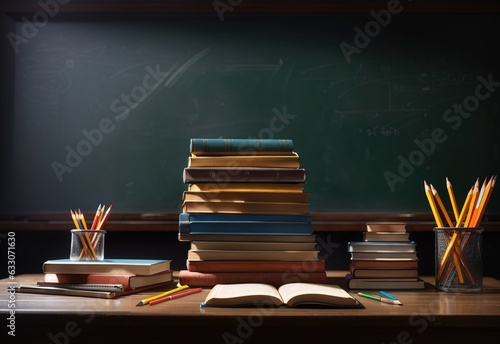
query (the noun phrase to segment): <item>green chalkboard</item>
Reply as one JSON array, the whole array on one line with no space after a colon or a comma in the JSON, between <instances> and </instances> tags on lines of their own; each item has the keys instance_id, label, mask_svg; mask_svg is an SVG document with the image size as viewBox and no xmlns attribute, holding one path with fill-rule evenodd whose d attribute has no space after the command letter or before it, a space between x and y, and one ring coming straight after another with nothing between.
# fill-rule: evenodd
<instances>
[{"instance_id":1,"label":"green chalkboard","mask_svg":"<svg viewBox=\"0 0 500 344\"><path fill-rule=\"evenodd\" d=\"M393 14L391 18L377 19L371 14L332 15L239 15L235 11L221 20L216 16L162 16L138 20L51 20L26 42L17 46L14 69L15 79L11 161L4 161L9 173L4 189L2 211L66 211L71 208L94 209L99 203L114 204L115 212L178 212L183 190L182 172L187 163L190 137L249 138L291 138L308 176L305 190L310 192L311 212L429 212L422 187L425 179L445 194L445 177L451 178L459 203L477 178L485 178L500 172L500 44L498 38L500 23L498 15ZM500 197L492 196L490 207L498 209ZM16 23L17 34L23 35L24 21Z\"/></svg>"}]
</instances>

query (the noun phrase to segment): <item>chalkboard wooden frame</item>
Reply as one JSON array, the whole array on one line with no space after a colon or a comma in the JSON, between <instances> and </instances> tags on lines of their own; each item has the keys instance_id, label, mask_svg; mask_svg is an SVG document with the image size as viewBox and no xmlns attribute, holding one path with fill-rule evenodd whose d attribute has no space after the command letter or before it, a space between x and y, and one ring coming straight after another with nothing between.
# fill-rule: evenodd
<instances>
[{"instance_id":1,"label":"chalkboard wooden frame","mask_svg":"<svg viewBox=\"0 0 500 344\"><path fill-rule=\"evenodd\" d=\"M197 14L207 14L216 15L211 1L194 1L187 4L183 1L175 1L161 2L153 1L145 3L137 0L125 1L108 0L91 2L75 0L60 6L59 13L55 20L67 20L82 18L92 15L96 18L107 19L135 16ZM12 127L13 119L5 114L13 113L14 83L14 74L13 67L15 57L6 38L7 33L12 31L16 21L26 15L31 16L41 9L36 1L20 1L13 4L2 2L1 22L2 52L0 63L2 70L1 92L2 96L0 125L2 129L0 153L5 162L11 158L12 133L6 129ZM305 3L298 1L242 1L238 8L238 12L247 14L262 13L284 14L299 13L315 14L320 13L357 13L384 8L388 2L370 2L358 1L340 4L324 0ZM369 213L313 214L315 229L319 231L359 231L367 221L407 221L409 231L428 231L434 226L430 212L419 214ZM9 213L0 215L0 230L44 230L49 229L66 230L72 225L65 213L39 213L25 214ZM107 226L109 230L125 231L130 230L177 231L177 214L167 214L117 213L110 220ZM446 2L421 1L406 4L406 11L414 13L458 13L462 14L479 13L500 13L500 6L495 1L470 4L464 1ZM500 216L496 213L485 216L484 227L500 232ZM8 180L10 171L2 167L1 180Z\"/></svg>"}]
</instances>

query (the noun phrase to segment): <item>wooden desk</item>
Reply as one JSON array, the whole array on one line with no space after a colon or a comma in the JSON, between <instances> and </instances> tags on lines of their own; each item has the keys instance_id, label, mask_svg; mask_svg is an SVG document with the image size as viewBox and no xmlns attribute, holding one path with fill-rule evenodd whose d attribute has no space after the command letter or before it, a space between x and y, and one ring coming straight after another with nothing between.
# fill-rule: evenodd
<instances>
[{"instance_id":1,"label":"wooden desk","mask_svg":"<svg viewBox=\"0 0 500 344\"><path fill-rule=\"evenodd\" d=\"M403 302L404 306L394 306L358 297L354 291L348 291L364 305L364 309L311 309L199 308L200 303L208 293L208 289L198 294L152 306L135 306L140 300L157 292L143 293L110 300L64 296L57 296L19 293L10 296L6 288L14 281L5 279L0 281L0 310L2 321L2 337L8 334L10 304L15 303L15 343L56 343L61 344L110 342L117 343L170 343L177 341L184 343L343 343L384 344L395 343L497 343L500 336L500 281L490 278L484 278L484 290L479 293L458 294L435 291L432 277L423 277L428 283L426 289L421 291L399 291L394 293ZM39 281L42 275L22 275L15 278L14 282L27 284ZM343 278L345 272L329 272L329 282L346 287Z\"/></svg>"}]
</instances>

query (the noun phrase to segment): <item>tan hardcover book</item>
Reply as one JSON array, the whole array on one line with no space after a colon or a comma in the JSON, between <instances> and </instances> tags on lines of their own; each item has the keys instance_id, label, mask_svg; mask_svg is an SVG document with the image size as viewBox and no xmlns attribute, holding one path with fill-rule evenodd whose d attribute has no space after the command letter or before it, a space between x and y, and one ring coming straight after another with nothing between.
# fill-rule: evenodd
<instances>
[{"instance_id":1,"label":"tan hardcover book","mask_svg":"<svg viewBox=\"0 0 500 344\"><path fill-rule=\"evenodd\" d=\"M304 242L237 242L219 241L221 242L209 241L193 241L191 244L191 250L222 250L265 251L314 251L316 248L316 243Z\"/></svg>"},{"instance_id":2,"label":"tan hardcover book","mask_svg":"<svg viewBox=\"0 0 500 344\"><path fill-rule=\"evenodd\" d=\"M301 183L293 184L295 183L192 183L188 185L188 191L198 191L215 193L218 192L249 192L247 191L256 192L288 192L303 193L303 184Z\"/></svg>"},{"instance_id":3,"label":"tan hardcover book","mask_svg":"<svg viewBox=\"0 0 500 344\"><path fill-rule=\"evenodd\" d=\"M406 232L406 223L400 222L368 222L367 225L367 231L370 232Z\"/></svg>"},{"instance_id":4,"label":"tan hardcover book","mask_svg":"<svg viewBox=\"0 0 500 344\"><path fill-rule=\"evenodd\" d=\"M318 251L276 251L242 250L238 251L226 250L188 250L188 260L262 260L295 261L318 261Z\"/></svg>"},{"instance_id":5,"label":"tan hardcover book","mask_svg":"<svg viewBox=\"0 0 500 344\"><path fill-rule=\"evenodd\" d=\"M305 192L301 193L291 192L293 193L281 192L266 192L240 191L242 192L234 191L211 192L189 191L185 191L183 194L183 202L238 202L242 203L249 202L272 202L295 203L302 203L307 204L310 194Z\"/></svg>"},{"instance_id":6,"label":"tan hardcover book","mask_svg":"<svg viewBox=\"0 0 500 344\"><path fill-rule=\"evenodd\" d=\"M236 213L259 214L309 214L309 205L306 203L295 203L273 202L198 202L184 201L182 207L182 212L187 213Z\"/></svg>"},{"instance_id":7,"label":"tan hardcover book","mask_svg":"<svg viewBox=\"0 0 500 344\"><path fill-rule=\"evenodd\" d=\"M291 155L266 155L262 156L250 155L226 156L201 156L191 155L188 159L188 167L225 167L229 168L248 167L282 168L300 168L300 160L298 154L295 153Z\"/></svg>"}]
</instances>

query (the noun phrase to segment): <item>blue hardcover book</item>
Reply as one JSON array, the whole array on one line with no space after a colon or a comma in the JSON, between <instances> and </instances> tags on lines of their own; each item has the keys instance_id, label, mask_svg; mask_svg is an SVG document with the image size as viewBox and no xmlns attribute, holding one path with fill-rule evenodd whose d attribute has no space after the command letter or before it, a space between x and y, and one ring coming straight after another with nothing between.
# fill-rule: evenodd
<instances>
[{"instance_id":1,"label":"blue hardcover book","mask_svg":"<svg viewBox=\"0 0 500 344\"><path fill-rule=\"evenodd\" d=\"M238 152L242 153L261 152L293 152L293 141L289 139L237 139L207 138L194 138L190 140L190 152L194 154L205 153L211 153L230 152L234 153Z\"/></svg>"},{"instance_id":2,"label":"blue hardcover book","mask_svg":"<svg viewBox=\"0 0 500 344\"><path fill-rule=\"evenodd\" d=\"M313 228L310 215L288 215L260 214L205 214L181 213L179 216L179 233L184 234L256 234L279 235L311 235L313 232Z\"/></svg>"}]
</instances>

